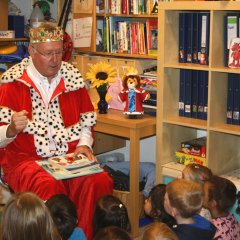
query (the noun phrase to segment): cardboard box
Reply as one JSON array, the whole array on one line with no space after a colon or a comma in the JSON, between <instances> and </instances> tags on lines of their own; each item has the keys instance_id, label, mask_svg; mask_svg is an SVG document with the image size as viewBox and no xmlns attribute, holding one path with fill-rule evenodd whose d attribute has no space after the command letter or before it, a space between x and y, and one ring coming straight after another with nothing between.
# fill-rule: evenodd
<instances>
[{"instance_id":1,"label":"cardboard box","mask_svg":"<svg viewBox=\"0 0 240 240\"><path fill-rule=\"evenodd\" d=\"M202 164L200 165L206 166L206 158L201 157L188 154L187 154L183 152L178 151L176 152L175 153L176 161L179 163L186 165L193 163Z\"/></svg>"},{"instance_id":2,"label":"cardboard box","mask_svg":"<svg viewBox=\"0 0 240 240\"><path fill-rule=\"evenodd\" d=\"M204 158L206 157L206 137L200 137L202 138L198 138L187 141L181 143L181 151L187 154L188 154L201 157Z\"/></svg>"},{"instance_id":3,"label":"cardboard box","mask_svg":"<svg viewBox=\"0 0 240 240\"><path fill-rule=\"evenodd\" d=\"M15 31L10 30L6 30L4 31L0 31L0 39L3 38L11 38L9 39L14 38L15 38Z\"/></svg>"}]
</instances>

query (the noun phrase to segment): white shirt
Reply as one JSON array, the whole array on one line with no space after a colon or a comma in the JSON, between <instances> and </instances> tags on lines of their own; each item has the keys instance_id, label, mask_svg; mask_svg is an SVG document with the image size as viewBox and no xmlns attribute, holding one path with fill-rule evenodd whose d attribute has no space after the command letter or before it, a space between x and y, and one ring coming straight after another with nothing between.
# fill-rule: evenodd
<instances>
[{"instance_id":1,"label":"white shirt","mask_svg":"<svg viewBox=\"0 0 240 240\"><path fill-rule=\"evenodd\" d=\"M33 64L31 57L30 59L30 63L28 67L27 68L27 73L41 94L43 100L46 107L46 111L48 111L48 105L52 95L54 91L59 83L61 79L61 76L59 72L51 81L51 83L49 83L48 79L40 74L37 70ZM91 149L91 148L93 141L92 137L91 128L87 127L83 127L85 128L82 128L80 140L77 146L86 145ZM7 138L6 136L6 132L9 125L4 125L0 127L0 146L1 148L5 147L15 139L15 137L13 138ZM49 127L48 136L49 134L50 144L50 150L54 151L56 148L55 149L55 144L51 135L51 132Z\"/></svg>"}]
</instances>

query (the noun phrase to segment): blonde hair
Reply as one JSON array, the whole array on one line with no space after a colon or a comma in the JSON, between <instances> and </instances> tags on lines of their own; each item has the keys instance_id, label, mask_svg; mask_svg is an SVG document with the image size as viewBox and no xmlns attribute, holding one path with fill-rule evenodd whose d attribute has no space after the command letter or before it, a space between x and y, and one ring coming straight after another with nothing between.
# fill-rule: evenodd
<instances>
[{"instance_id":1,"label":"blonde hair","mask_svg":"<svg viewBox=\"0 0 240 240\"><path fill-rule=\"evenodd\" d=\"M5 207L3 213L1 227L1 240L16 240L14 239L23 240L60 240L61 238L58 232L56 227L53 222L50 213L42 200L38 198L35 194L28 192L23 193L18 193L14 194Z\"/></svg>"},{"instance_id":2,"label":"blonde hair","mask_svg":"<svg viewBox=\"0 0 240 240\"><path fill-rule=\"evenodd\" d=\"M202 186L199 184L195 182L182 179L176 179L168 184L166 189L166 193L168 194L169 201L172 207L176 208L181 216L185 218L188 218L199 212L202 207L203 201L203 193Z\"/></svg>"},{"instance_id":3,"label":"blonde hair","mask_svg":"<svg viewBox=\"0 0 240 240\"><path fill-rule=\"evenodd\" d=\"M142 240L178 240L178 238L176 234L164 223L159 222L155 222L148 226L143 235Z\"/></svg>"}]
</instances>

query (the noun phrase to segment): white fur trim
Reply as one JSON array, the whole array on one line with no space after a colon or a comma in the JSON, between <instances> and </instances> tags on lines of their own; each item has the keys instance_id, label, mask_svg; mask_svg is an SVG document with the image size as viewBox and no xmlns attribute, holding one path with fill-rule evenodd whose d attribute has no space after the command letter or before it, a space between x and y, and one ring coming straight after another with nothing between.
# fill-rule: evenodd
<instances>
[{"instance_id":1,"label":"white fur trim","mask_svg":"<svg viewBox=\"0 0 240 240\"><path fill-rule=\"evenodd\" d=\"M7 123L5 124L10 124L11 120L11 117L14 113L14 111L6 107L0 107L0 122Z\"/></svg>"},{"instance_id":2,"label":"white fur trim","mask_svg":"<svg viewBox=\"0 0 240 240\"><path fill-rule=\"evenodd\" d=\"M85 84L80 72L77 68L69 63L65 62L62 62L62 65L59 71L59 73L62 77L64 81L66 89L67 89L66 92L70 91L74 91L79 89L85 87ZM5 72L4 73L1 78L2 83L6 83L15 81L20 79L23 74L24 70L28 67L29 63L29 58L25 58L19 63L15 65L9 69ZM26 84L25 82L21 80L22 82Z\"/></svg>"}]
</instances>

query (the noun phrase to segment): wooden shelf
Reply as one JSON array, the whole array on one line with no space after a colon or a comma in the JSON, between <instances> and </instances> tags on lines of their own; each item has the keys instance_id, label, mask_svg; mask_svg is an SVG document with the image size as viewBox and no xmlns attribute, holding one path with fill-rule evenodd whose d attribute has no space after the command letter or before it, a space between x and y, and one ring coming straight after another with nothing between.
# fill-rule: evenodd
<instances>
[{"instance_id":1,"label":"wooden shelf","mask_svg":"<svg viewBox=\"0 0 240 240\"><path fill-rule=\"evenodd\" d=\"M156 14L141 14L137 15L133 14L134 15L120 14L96 14L96 17L119 17L134 18L158 18L158 15Z\"/></svg>"},{"instance_id":2,"label":"wooden shelf","mask_svg":"<svg viewBox=\"0 0 240 240\"><path fill-rule=\"evenodd\" d=\"M85 53L99 55L113 57L120 57L129 58L146 59L157 59L157 56L149 55L130 54L126 53L127 54L123 53L116 53L100 52L96 52L98 51L92 52L88 50L83 51L81 48L75 48L75 51L81 54L81 53Z\"/></svg>"},{"instance_id":3,"label":"wooden shelf","mask_svg":"<svg viewBox=\"0 0 240 240\"><path fill-rule=\"evenodd\" d=\"M142 54L120 53L111 53L115 51L115 49L110 49L109 48L107 52L98 52L96 49L96 30L98 26L98 24L97 20L105 18L104 19L106 20L105 24L106 24L105 28L111 25L109 19L119 18L123 19L124 18L134 20L141 22L147 21L149 19L156 19L158 18L158 14L141 14L143 13L135 14L116 14L108 13L109 9L106 8L110 6L110 0L105 1L109 1L109 5L108 6L104 0L105 5L104 9L105 13L96 13L96 1L93 1L93 8L91 12L86 12L80 11L74 7L73 10L73 17L74 19L86 17L92 17L92 25L91 42L89 47L80 47L82 48L75 47L76 51L79 52L84 52L93 53L101 55L117 56L121 57L132 58L134 58L157 59L157 56L151 55L148 54L147 46L145 46L146 48L146 54ZM108 37L109 45L111 45L110 40L111 42L112 35L117 35L114 33L110 33L110 29L108 33L109 35ZM120 46L121 43L115 43L115 45ZM138 39L138 44L142 42L144 42L139 40ZM140 33L142 28L138 29L137 29ZM77 2L74 2L74 6L76 6ZM146 34L145 38L148 38ZM150 36L148 39L150 40L151 38ZM108 24L106 22L109 20ZM105 32L105 29L104 31L101 32ZM146 30L142 31L143 32Z\"/></svg>"},{"instance_id":4,"label":"wooden shelf","mask_svg":"<svg viewBox=\"0 0 240 240\"><path fill-rule=\"evenodd\" d=\"M29 41L29 39L27 38L0 38L0 42L9 42L24 41Z\"/></svg>"},{"instance_id":5,"label":"wooden shelf","mask_svg":"<svg viewBox=\"0 0 240 240\"><path fill-rule=\"evenodd\" d=\"M165 123L169 123L174 124L181 126L185 126L205 130L207 129L207 121L205 120L196 119L184 117L175 116L177 117L170 117L166 119L163 119L164 124Z\"/></svg>"},{"instance_id":6,"label":"wooden shelf","mask_svg":"<svg viewBox=\"0 0 240 240\"><path fill-rule=\"evenodd\" d=\"M197 137L198 130L205 130L207 137L207 166L210 167L215 174L222 174L240 167L239 154L240 156L240 126L226 124L227 107L227 87L228 73L234 73L239 74L239 69L231 69L224 66L224 15L233 11L240 11L240 3L231 1L175 1L173 2L159 2L158 8L159 12L158 19L161 24L158 31L162 33L159 37L159 43L158 47L159 51L158 60L158 81L157 124L157 158L156 162L157 170L157 181L162 182L161 166L175 159L174 153L180 149L180 145L182 141L189 140ZM179 13L185 11L208 11L210 15L209 54L209 65L205 65L182 63L178 63L179 31ZM181 69L208 71L208 120L202 120L183 117L179 117L178 107L179 95L179 81Z\"/></svg>"},{"instance_id":7,"label":"wooden shelf","mask_svg":"<svg viewBox=\"0 0 240 240\"><path fill-rule=\"evenodd\" d=\"M161 2L158 6L159 13L161 10L166 11L171 11L178 10L176 11L182 10L187 11L191 10L196 11L196 10L215 11L224 11L235 10L239 10L239 2L237 1L176 1L172 2Z\"/></svg>"}]
</instances>

